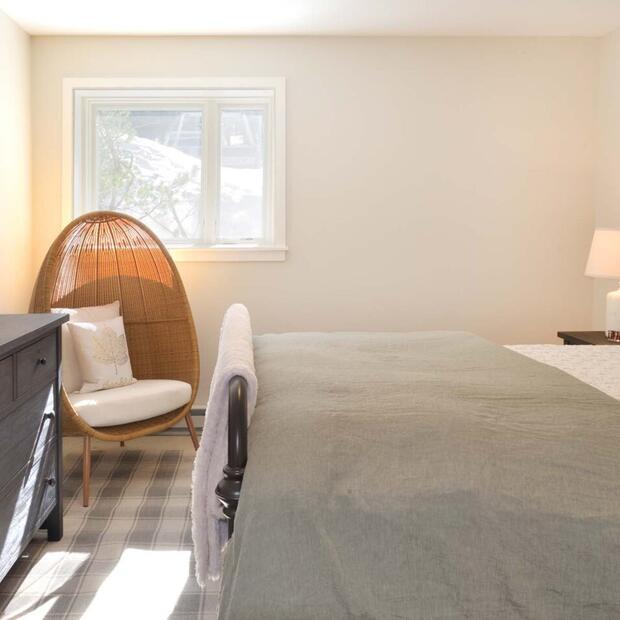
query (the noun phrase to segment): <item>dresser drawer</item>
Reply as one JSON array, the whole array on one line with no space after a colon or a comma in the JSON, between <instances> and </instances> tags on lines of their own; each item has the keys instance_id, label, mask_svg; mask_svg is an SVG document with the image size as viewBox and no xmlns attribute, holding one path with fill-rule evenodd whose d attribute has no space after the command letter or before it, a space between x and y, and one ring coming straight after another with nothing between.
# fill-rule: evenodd
<instances>
[{"instance_id":1,"label":"dresser drawer","mask_svg":"<svg viewBox=\"0 0 620 620\"><path fill-rule=\"evenodd\" d=\"M48 313L0 316L0 582L18 558L37 530L45 522L49 540L60 540L63 531L62 488L57 478L62 476L62 442L58 400L60 343L62 324L68 320L67 316Z\"/></svg>"},{"instance_id":2,"label":"dresser drawer","mask_svg":"<svg viewBox=\"0 0 620 620\"><path fill-rule=\"evenodd\" d=\"M17 378L17 396L18 398L30 390L35 386L40 384L45 381L52 381L56 373L57 364L56 353L56 334L50 334L44 338L28 346L21 350L16 354L17 360L16 366Z\"/></svg>"},{"instance_id":3,"label":"dresser drawer","mask_svg":"<svg viewBox=\"0 0 620 620\"><path fill-rule=\"evenodd\" d=\"M54 405L54 385L50 384L37 392L34 396L9 413L0 414L0 470L1 474L0 495L3 489L26 464L39 459L47 443L56 433L56 425Z\"/></svg>"},{"instance_id":4,"label":"dresser drawer","mask_svg":"<svg viewBox=\"0 0 620 620\"><path fill-rule=\"evenodd\" d=\"M13 357L10 356L0 360L0 411L7 408L11 403L13 399Z\"/></svg>"},{"instance_id":5,"label":"dresser drawer","mask_svg":"<svg viewBox=\"0 0 620 620\"><path fill-rule=\"evenodd\" d=\"M23 469L0 495L0 531L3 535L4 540L0 548L0 581L12 564L16 560L36 529L41 526L56 501L56 486L59 482L56 478L56 449L54 439L42 458Z\"/></svg>"}]
</instances>

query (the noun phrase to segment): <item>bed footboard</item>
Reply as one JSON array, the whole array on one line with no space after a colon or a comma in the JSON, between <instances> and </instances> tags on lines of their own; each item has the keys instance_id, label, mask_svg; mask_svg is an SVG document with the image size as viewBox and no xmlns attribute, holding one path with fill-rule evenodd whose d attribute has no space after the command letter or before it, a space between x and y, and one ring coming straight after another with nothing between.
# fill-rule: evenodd
<instances>
[{"instance_id":1,"label":"bed footboard","mask_svg":"<svg viewBox=\"0 0 620 620\"><path fill-rule=\"evenodd\" d=\"M228 461L223 471L224 476L216 488L216 494L223 507L223 512L228 521L228 529L229 537L233 535L235 515L240 495L244 472L247 461L247 382L242 376L234 376L229 383L228 428Z\"/></svg>"}]
</instances>

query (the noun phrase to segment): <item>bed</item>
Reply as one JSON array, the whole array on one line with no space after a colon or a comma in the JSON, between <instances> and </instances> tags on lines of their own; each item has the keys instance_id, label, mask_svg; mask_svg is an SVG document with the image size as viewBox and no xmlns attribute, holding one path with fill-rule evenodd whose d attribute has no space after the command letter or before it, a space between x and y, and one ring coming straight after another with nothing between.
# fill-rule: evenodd
<instances>
[{"instance_id":1,"label":"bed","mask_svg":"<svg viewBox=\"0 0 620 620\"><path fill-rule=\"evenodd\" d=\"M247 465L236 470L242 496L223 497L234 520L234 533L225 551L219 618L227 620L274 620L358 618L588 619L620 618L620 402L559 369L521 354L464 332L425 332L404 334L301 333L254 337L254 355L259 388L253 420L248 430ZM238 425L243 409L232 392L229 455L234 460L246 446ZM234 383L242 400L243 382Z\"/></svg>"}]
</instances>

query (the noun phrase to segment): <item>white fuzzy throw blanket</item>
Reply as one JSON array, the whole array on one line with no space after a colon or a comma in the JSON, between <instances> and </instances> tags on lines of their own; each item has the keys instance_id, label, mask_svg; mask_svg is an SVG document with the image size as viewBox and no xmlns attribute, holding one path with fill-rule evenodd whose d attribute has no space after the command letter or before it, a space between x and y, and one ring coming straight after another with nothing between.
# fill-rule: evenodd
<instances>
[{"instance_id":1,"label":"white fuzzy throw blanket","mask_svg":"<svg viewBox=\"0 0 620 620\"><path fill-rule=\"evenodd\" d=\"M220 574L222 550L227 538L227 523L224 519L221 506L215 494L216 486L223 476L223 469L227 460L228 402L228 383L235 376L241 376L247 381L248 425L255 407L257 390L257 381L254 366L252 332L248 309L243 304L234 304L226 311L220 333L218 356L212 380L201 441L194 464L192 491L192 528L196 565L197 582L203 587L208 579L218 579Z\"/></svg>"}]
</instances>

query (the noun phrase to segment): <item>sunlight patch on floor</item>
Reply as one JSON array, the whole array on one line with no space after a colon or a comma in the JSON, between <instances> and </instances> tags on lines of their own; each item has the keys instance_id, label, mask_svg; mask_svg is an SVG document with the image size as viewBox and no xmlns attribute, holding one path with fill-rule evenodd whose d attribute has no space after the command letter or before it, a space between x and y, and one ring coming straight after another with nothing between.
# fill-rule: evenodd
<instances>
[{"instance_id":1,"label":"sunlight patch on floor","mask_svg":"<svg viewBox=\"0 0 620 620\"><path fill-rule=\"evenodd\" d=\"M32 620L39 618L44 618L56 599L52 595L75 575L79 568L89 557L89 553L65 552L46 552L28 573L19 587L15 596L4 612L8 620L19 618L28 618ZM46 598L49 594L53 598ZM32 607L33 603L37 607Z\"/></svg>"},{"instance_id":2,"label":"sunlight patch on floor","mask_svg":"<svg viewBox=\"0 0 620 620\"><path fill-rule=\"evenodd\" d=\"M15 615L9 615L8 619L33 620L44 620L52 609L59 597L55 596L45 600L29 611L24 612L20 612Z\"/></svg>"},{"instance_id":3,"label":"sunlight patch on floor","mask_svg":"<svg viewBox=\"0 0 620 620\"><path fill-rule=\"evenodd\" d=\"M100 620L114 618L147 618L151 620L166 619L172 613L189 577L190 551L162 551L130 549L124 551L119 561L101 586L82 618L90 620Z\"/></svg>"}]
</instances>

